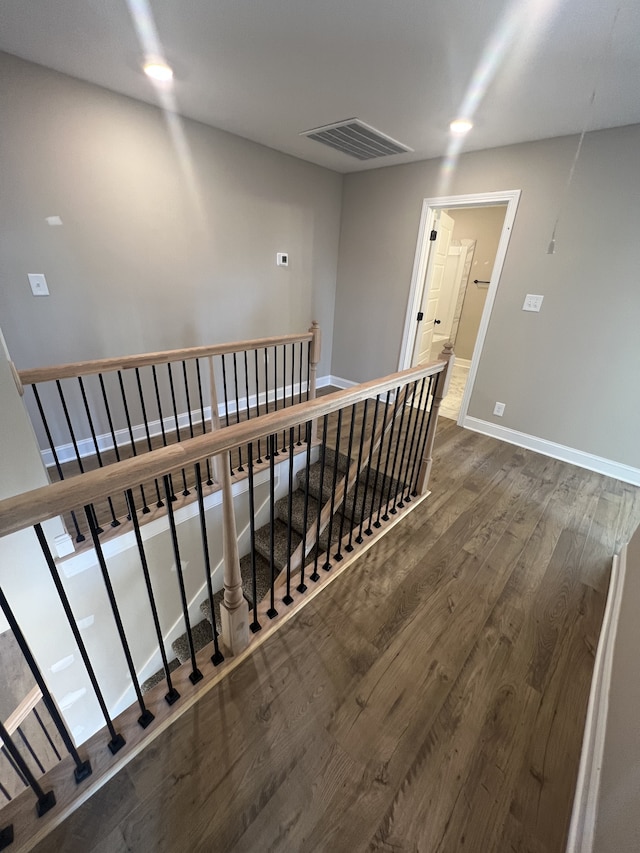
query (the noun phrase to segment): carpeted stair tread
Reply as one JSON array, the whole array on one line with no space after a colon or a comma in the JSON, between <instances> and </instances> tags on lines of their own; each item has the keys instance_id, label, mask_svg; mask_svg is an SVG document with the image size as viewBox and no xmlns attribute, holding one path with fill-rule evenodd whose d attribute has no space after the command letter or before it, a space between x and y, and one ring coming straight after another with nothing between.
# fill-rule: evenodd
<instances>
[{"instance_id":1,"label":"carpeted stair tread","mask_svg":"<svg viewBox=\"0 0 640 853\"><path fill-rule=\"evenodd\" d=\"M277 517L274 522L274 564L278 572L286 566L288 557L288 538L287 525ZM270 556L270 525L267 524L255 532L255 538L256 550L269 564ZM291 552L293 553L302 539L299 533L292 529L291 532Z\"/></svg>"},{"instance_id":2,"label":"carpeted stair tread","mask_svg":"<svg viewBox=\"0 0 640 853\"><path fill-rule=\"evenodd\" d=\"M213 596L214 614L215 612L216 623L218 627L218 631L220 631L221 622L220 621L220 606L224 596L224 590L220 588ZM212 625L210 601L208 595L200 604L200 611L208 622Z\"/></svg>"},{"instance_id":3,"label":"carpeted stair tread","mask_svg":"<svg viewBox=\"0 0 640 853\"><path fill-rule=\"evenodd\" d=\"M256 550L256 591L258 602L262 600L270 588L270 584L271 578L269 561L260 553ZM240 565L243 582L243 589L250 606L253 606L253 583L251 554L248 554L240 559Z\"/></svg>"},{"instance_id":4,"label":"carpeted stair tread","mask_svg":"<svg viewBox=\"0 0 640 853\"><path fill-rule=\"evenodd\" d=\"M144 694L160 683L165 679L165 673L164 668L162 668L144 681L141 685L141 692ZM169 672L175 671L180 665L180 661L176 658L168 662Z\"/></svg>"},{"instance_id":5,"label":"carpeted stair tread","mask_svg":"<svg viewBox=\"0 0 640 853\"><path fill-rule=\"evenodd\" d=\"M302 535L304 531L304 512L305 496L302 488L298 488L292 493L291 514L291 521L293 529ZM285 497L276 502L276 516L286 525L289 512L289 499L287 495ZM310 494L308 499L307 516L307 529L317 516L318 508L318 501Z\"/></svg>"},{"instance_id":6,"label":"carpeted stair tread","mask_svg":"<svg viewBox=\"0 0 640 853\"><path fill-rule=\"evenodd\" d=\"M194 647L196 652L203 648L213 640L213 636L211 624L206 618L192 626L192 635ZM187 633L185 632L171 644L172 650L181 663L183 663L190 659L190 653Z\"/></svg>"}]
</instances>

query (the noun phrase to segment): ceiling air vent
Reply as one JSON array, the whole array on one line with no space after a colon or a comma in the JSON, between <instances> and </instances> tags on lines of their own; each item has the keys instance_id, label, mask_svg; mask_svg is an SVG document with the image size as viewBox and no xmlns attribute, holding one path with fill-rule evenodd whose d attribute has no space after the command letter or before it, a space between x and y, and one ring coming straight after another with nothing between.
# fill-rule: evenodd
<instances>
[{"instance_id":1,"label":"ceiling air vent","mask_svg":"<svg viewBox=\"0 0 640 853\"><path fill-rule=\"evenodd\" d=\"M354 118L305 131L300 134L329 146L359 160L365 160L414 151L413 150L356 118Z\"/></svg>"}]
</instances>

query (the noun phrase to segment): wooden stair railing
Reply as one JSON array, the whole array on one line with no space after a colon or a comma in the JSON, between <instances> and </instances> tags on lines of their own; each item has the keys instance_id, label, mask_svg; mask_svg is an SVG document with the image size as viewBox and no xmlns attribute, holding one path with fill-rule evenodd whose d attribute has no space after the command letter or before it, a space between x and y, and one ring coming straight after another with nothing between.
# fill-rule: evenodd
<instances>
[{"instance_id":1,"label":"wooden stair railing","mask_svg":"<svg viewBox=\"0 0 640 853\"><path fill-rule=\"evenodd\" d=\"M20 839L40 837L66 814L78 797L84 798L116 770L116 753L123 762L139 751L147 742L250 651L360 555L427 495L427 480L440 400L446 392L453 360L450 346L440 360L321 397L273 410L267 414L228 425L215 423L213 430L181 442L0 501L0 537L33 527L60 601L54 602L64 613L106 724L81 747L81 756L67 735L63 719L58 730L70 755L32 787L43 816L34 827L32 802L27 791L0 810L0 835L11 828ZM79 630L74 611L40 525L48 519L84 506L101 577L117 631L114 635L124 654L138 701L113 720L100 678ZM211 459L223 485L224 513L224 565L221 642L218 646L219 625L209 557L207 524L201 487L197 492L202 542L202 564L191 569L205 574L209 591L207 603L212 624L209 644L198 649L185 592L187 567L181 559L181 537L170 501L169 471L197 469ZM137 484L156 480L164 485L170 534L166 547L172 555L186 633L184 665L171 666L164 652L160 682L142 692L131 644L132 632L150 631L153 612L159 650L164 643L154 598L156 574L140 532L141 503L132 493ZM320 537L331 517L331 507L323 497L324 466L330 453L329 419L349 412L352 425L372 399L388 414L390 424L360 421L357 455L348 447L346 471L339 484L336 472L333 505L341 504L367 468L381 475L386 486L376 496L380 526L352 542L354 516L362 529L368 499L353 503L347 532L336 539L337 555L331 555L331 539L319 574ZM148 599L136 605L136 625L126 624L90 508L99 498L125 493ZM241 446L248 448L250 523L253 543L258 531L252 500L254 462L258 440L267 459L268 507L266 554L269 596L256 596L256 552L239 559L232 485L229 457ZM306 526L307 538L314 551L314 571L305 573L305 558L312 554L305 544L301 552L293 534L291 514L294 463L302 458L305 466L304 504L311 502L310 467L313 423L323 423L319 444L321 461L315 507L315 526ZM287 498L282 498L289 525L276 515L275 470L280 461L289 465ZM287 553L283 558L275 553L277 524L288 531ZM1 589L0 605L16 636L22 632ZM32 656L28 662L44 694L48 689ZM414 405L421 389L429 388L423 410ZM304 433L304 457L297 457L297 437ZM340 443L335 441L334 462L340 465ZM75 764L75 784L70 784L68 774ZM23 654L30 655L27 641L23 638ZM217 382L212 378L213 401ZM291 557L300 552L300 564ZM249 597L253 614L244 600Z\"/></svg>"},{"instance_id":2,"label":"wooden stair railing","mask_svg":"<svg viewBox=\"0 0 640 853\"><path fill-rule=\"evenodd\" d=\"M317 365L320 358L320 329L315 321L308 332L95 360L18 371L12 366L19 393L27 393L28 409L43 448L42 453L53 477L61 480L172 444L178 443L208 431L213 417L212 388L207 378L217 376L222 422L227 425L316 397ZM120 495L106 495L101 505L94 504L92 510L98 534L119 527L128 511ZM161 484L155 479L137 485L145 514L164 506ZM64 520L77 543L87 541L88 526L74 508ZM194 482L179 468L171 478L172 496L192 494ZM237 447L231 457L231 471L243 471L244 447ZM203 483L213 484L209 459L203 468Z\"/></svg>"}]
</instances>

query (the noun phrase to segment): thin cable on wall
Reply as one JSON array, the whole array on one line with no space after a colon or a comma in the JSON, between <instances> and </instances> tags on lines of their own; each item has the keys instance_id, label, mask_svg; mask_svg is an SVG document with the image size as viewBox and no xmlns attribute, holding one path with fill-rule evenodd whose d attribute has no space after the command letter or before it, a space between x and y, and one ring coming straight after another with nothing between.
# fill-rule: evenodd
<instances>
[{"instance_id":1,"label":"thin cable on wall","mask_svg":"<svg viewBox=\"0 0 640 853\"><path fill-rule=\"evenodd\" d=\"M619 5L616 10L599 64L584 123L564 188L547 251L549 255L555 254L556 240L556 234L567 199L577 164L581 151L585 135L591 125L597 92L600 85L605 64L609 57L612 49L614 31L621 8Z\"/></svg>"}]
</instances>

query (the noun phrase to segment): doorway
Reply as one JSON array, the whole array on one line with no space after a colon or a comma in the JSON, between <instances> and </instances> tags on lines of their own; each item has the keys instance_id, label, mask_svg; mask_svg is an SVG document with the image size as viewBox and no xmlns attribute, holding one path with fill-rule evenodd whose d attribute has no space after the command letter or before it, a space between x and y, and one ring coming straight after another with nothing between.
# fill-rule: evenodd
<instances>
[{"instance_id":1,"label":"doorway","mask_svg":"<svg viewBox=\"0 0 640 853\"><path fill-rule=\"evenodd\" d=\"M424 200L417 244L399 365L399 370L436 359L446 341L453 340L456 362L449 393L443 402L441 413L454 418L463 426L504 261L520 195L520 190L493 193L450 197Z\"/></svg>"}]
</instances>

